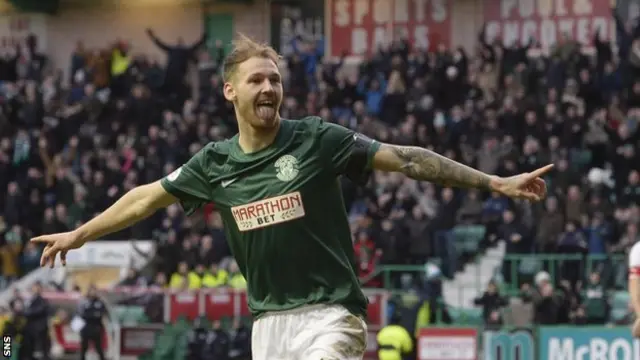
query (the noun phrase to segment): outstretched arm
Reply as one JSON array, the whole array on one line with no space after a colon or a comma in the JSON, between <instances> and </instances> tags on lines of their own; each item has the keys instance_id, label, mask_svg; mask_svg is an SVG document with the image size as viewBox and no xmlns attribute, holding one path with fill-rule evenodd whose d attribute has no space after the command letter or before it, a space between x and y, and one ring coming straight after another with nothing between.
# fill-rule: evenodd
<instances>
[{"instance_id":1,"label":"outstretched arm","mask_svg":"<svg viewBox=\"0 0 640 360\"><path fill-rule=\"evenodd\" d=\"M137 187L128 192L98 216L71 232L45 235L35 238L31 241L46 244L41 261L41 266L47 265L54 267L56 254L60 252L63 266L66 262L66 251L78 248L88 241L94 240L108 234L113 233L128 227L152 215L157 209L165 207L178 201L175 197L166 191L159 181L153 183Z\"/></svg>"},{"instance_id":2,"label":"outstretched arm","mask_svg":"<svg viewBox=\"0 0 640 360\"><path fill-rule=\"evenodd\" d=\"M211 195L212 187L210 180L212 176L210 171L215 151L215 143L210 143L193 156L189 161L159 181L132 189L102 213L77 229L69 232L39 236L31 240L46 245L41 260L41 266L47 264L52 268L55 264L55 256L59 253L64 266L67 251L81 247L86 242L128 227L150 216L157 210L179 201L185 210L189 214L212 199Z\"/></svg>"},{"instance_id":3,"label":"outstretched arm","mask_svg":"<svg viewBox=\"0 0 640 360\"><path fill-rule=\"evenodd\" d=\"M160 185L160 180L150 184L139 186L131 190L124 195L111 206L96 217L80 227L76 231L83 242L90 241L126 228L148 217L157 211L158 209L166 207L178 201L174 196L169 193Z\"/></svg>"},{"instance_id":4,"label":"outstretched arm","mask_svg":"<svg viewBox=\"0 0 640 360\"><path fill-rule=\"evenodd\" d=\"M507 178L503 178L487 174L447 158L429 150L417 147L382 144L376 152L373 158L372 167L377 170L402 173L415 180L432 182L444 186L463 188L475 188L483 190L495 191L512 198L521 198L537 202L546 196L546 184L541 177L552 169L554 165L548 165L529 173L525 173Z\"/></svg>"},{"instance_id":5,"label":"outstretched arm","mask_svg":"<svg viewBox=\"0 0 640 360\"><path fill-rule=\"evenodd\" d=\"M171 50L170 46L169 46L160 40L150 28L149 27L146 31L148 35L155 44L160 48L165 51L167 51Z\"/></svg>"},{"instance_id":6,"label":"outstretched arm","mask_svg":"<svg viewBox=\"0 0 640 360\"><path fill-rule=\"evenodd\" d=\"M422 181L426 181L445 186L468 188L477 188L485 190L491 190L492 176L447 158L432 151L422 148L410 146L402 146L386 144L382 144L380 148L374 156L373 163L373 168L379 170L391 172L400 172L413 179Z\"/></svg>"}]
</instances>

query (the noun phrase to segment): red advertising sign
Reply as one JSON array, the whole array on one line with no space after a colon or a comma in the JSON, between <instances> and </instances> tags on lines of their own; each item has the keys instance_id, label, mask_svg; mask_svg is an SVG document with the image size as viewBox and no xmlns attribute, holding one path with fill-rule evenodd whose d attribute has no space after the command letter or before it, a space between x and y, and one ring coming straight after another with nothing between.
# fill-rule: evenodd
<instances>
[{"instance_id":1,"label":"red advertising sign","mask_svg":"<svg viewBox=\"0 0 640 360\"><path fill-rule=\"evenodd\" d=\"M214 289L201 292L204 300L204 308L207 318L211 320L219 320L224 317L233 317L236 311L235 310L236 294L232 291L226 288Z\"/></svg>"},{"instance_id":2,"label":"red advertising sign","mask_svg":"<svg viewBox=\"0 0 640 360\"><path fill-rule=\"evenodd\" d=\"M236 295L239 296L240 310L240 316L250 316L251 314L248 304L248 300L247 293L245 292L240 292Z\"/></svg>"},{"instance_id":3,"label":"red advertising sign","mask_svg":"<svg viewBox=\"0 0 640 360\"><path fill-rule=\"evenodd\" d=\"M198 292L192 291L185 292L181 292L168 294L169 300L169 321L174 322L180 317L183 316L191 320L197 318L200 314L200 297Z\"/></svg>"},{"instance_id":4,"label":"red advertising sign","mask_svg":"<svg viewBox=\"0 0 640 360\"><path fill-rule=\"evenodd\" d=\"M417 360L476 360L478 352L477 335L477 330L474 328L424 328L419 331L417 351L418 353Z\"/></svg>"},{"instance_id":5,"label":"red advertising sign","mask_svg":"<svg viewBox=\"0 0 640 360\"><path fill-rule=\"evenodd\" d=\"M525 44L532 38L540 43L543 49L551 48L565 33L569 38L585 44L591 44L596 30L600 29L601 39L614 39L613 20L610 7L611 2L604 0L547 0L543 1L523 0L493 0L484 2L485 19L487 23L486 34L488 42L498 37L507 45L516 43Z\"/></svg>"},{"instance_id":6,"label":"red advertising sign","mask_svg":"<svg viewBox=\"0 0 640 360\"><path fill-rule=\"evenodd\" d=\"M355 56L365 56L371 54L382 44L387 44L394 39L407 39L415 48L424 49L432 49L441 43L448 46L450 42L451 23L450 22L452 1L448 0L327 0L330 13L328 34L329 54L333 56L339 56L344 53Z\"/></svg>"}]
</instances>

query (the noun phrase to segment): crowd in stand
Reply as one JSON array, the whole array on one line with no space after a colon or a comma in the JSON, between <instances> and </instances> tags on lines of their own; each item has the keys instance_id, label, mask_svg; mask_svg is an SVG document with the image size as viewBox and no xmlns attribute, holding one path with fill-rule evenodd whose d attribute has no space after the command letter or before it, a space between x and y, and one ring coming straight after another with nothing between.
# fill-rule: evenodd
<instances>
[{"instance_id":1,"label":"crowd in stand","mask_svg":"<svg viewBox=\"0 0 640 360\"><path fill-rule=\"evenodd\" d=\"M379 278L370 276L378 264L423 264L429 259L443 256L439 238L460 224L481 224L487 227L481 250L504 240L508 254L625 254L638 239L640 173L637 168L640 112L640 66L638 30L616 21L618 26L617 50L594 33L595 55L584 55L581 45L564 38L547 55L527 56L536 43L507 45L487 41L482 31L475 51L440 47L428 53L413 49L402 40L380 48L356 71L346 71L344 64L324 59L320 47L297 37L295 52L287 57L286 95L281 114L288 119L314 114L387 142L425 147L489 173L507 176L533 169L550 162L557 166L549 178L549 198L541 206L509 201L496 195L442 188L391 174L376 173L365 188L356 188L346 180L342 182L351 219L357 263L367 286L381 286ZM26 241L34 234L65 231L85 222L132 187L159 179L172 171L207 143L230 136L236 129L231 105L224 100L218 66L224 49L219 41L211 52L200 48L201 43L168 45L148 33L167 54L166 67L130 53L129 44L117 43L105 49L87 49L80 43L72 57L68 89L63 78L47 64L46 56L36 51L37 39L32 38L24 49L6 49L0 63L0 188L8 190L0 193L0 257L3 281L8 282L38 266L40 249ZM160 246L155 265L158 275L149 282L173 287L244 286L230 255L214 204L187 219L175 205L126 231L113 235L109 239L156 239ZM511 270L503 271L502 278L522 289L524 299L555 308L539 314L567 314L567 318L535 318L540 323L579 321L582 316L606 320L606 296L595 307L592 297L579 298L586 288L602 286L606 289L617 270L604 263L587 278L580 272L562 271L552 280L545 271L527 282L510 278ZM494 313L503 303L494 285L477 303L485 305L486 322L499 321ZM192 88L184 81L190 62L195 62L199 85ZM133 274L124 281L135 285L141 280Z\"/></svg>"}]
</instances>

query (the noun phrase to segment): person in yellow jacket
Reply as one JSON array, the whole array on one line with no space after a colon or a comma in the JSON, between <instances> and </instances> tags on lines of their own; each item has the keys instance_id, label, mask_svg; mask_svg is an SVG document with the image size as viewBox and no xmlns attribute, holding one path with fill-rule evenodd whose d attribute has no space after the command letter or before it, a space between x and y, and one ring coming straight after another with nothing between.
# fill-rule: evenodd
<instances>
[{"instance_id":1,"label":"person in yellow jacket","mask_svg":"<svg viewBox=\"0 0 640 360\"><path fill-rule=\"evenodd\" d=\"M236 262L232 261L229 267L229 272L230 272L228 284L231 288L238 289L243 289L243 290L247 288L247 284L246 280L240 271Z\"/></svg>"},{"instance_id":2,"label":"person in yellow jacket","mask_svg":"<svg viewBox=\"0 0 640 360\"><path fill-rule=\"evenodd\" d=\"M11 319L11 312L7 309L3 307L0 307L0 335L4 335L4 330L6 325Z\"/></svg>"},{"instance_id":3,"label":"person in yellow jacket","mask_svg":"<svg viewBox=\"0 0 640 360\"><path fill-rule=\"evenodd\" d=\"M205 274L202 280L202 286L208 288L213 288L222 286L226 285L229 279L229 275L227 271L223 269L220 269L217 263L213 263L210 267L209 271Z\"/></svg>"},{"instance_id":4,"label":"person in yellow jacket","mask_svg":"<svg viewBox=\"0 0 640 360\"><path fill-rule=\"evenodd\" d=\"M170 289L179 289L183 288L183 284L188 284L188 277L189 271L187 263L183 261L178 264L178 268L177 272L173 273L170 278L169 285Z\"/></svg>"},{"instance_id":5,"label":"person in yellow jacket","mask_svg":"<svg viewBox=\"0 0 640 360\"><path fill-rule=\"evenodd\" d=\"M390 324L382 328L377 334L378 356L378 360L403 360L404 357L410 355L413 351L413 339L408 331L403 327L398 324L399 320L398 316L394 314L390 323Z\"/></svg>"},{"instance_id":6,"label":"person in yellow jacket","mask_svg":"<svg viewBox=\"0 0 640 360\"><path fill-rule=\"evenodd\" d=\"M203 281L205 274L205 269L204 265L200 264L198 264L193 271L189 272L188 275L188 288L191 289L199 289L203 287Z\"/></svg>"}]
</instances>

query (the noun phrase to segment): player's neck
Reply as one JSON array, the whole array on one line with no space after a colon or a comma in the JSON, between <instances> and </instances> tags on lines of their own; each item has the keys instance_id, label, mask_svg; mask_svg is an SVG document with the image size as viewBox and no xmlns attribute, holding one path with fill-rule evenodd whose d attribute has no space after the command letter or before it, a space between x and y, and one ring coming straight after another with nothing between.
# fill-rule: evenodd
<instances>
[{"instance_id":1,"label":"player's neck","mask_svg":"<svg viewBox=\"0 0 640 360\"><path fill-rule=\"evenodd\" d=\"M272 128L257 128L249 125L239 126L239 134L238 143L242 151L247 154L254 153L259 151L269 146L274 142L280 128L281 123L278 119L277 125Z\"/></svg>"}]
</instances>

